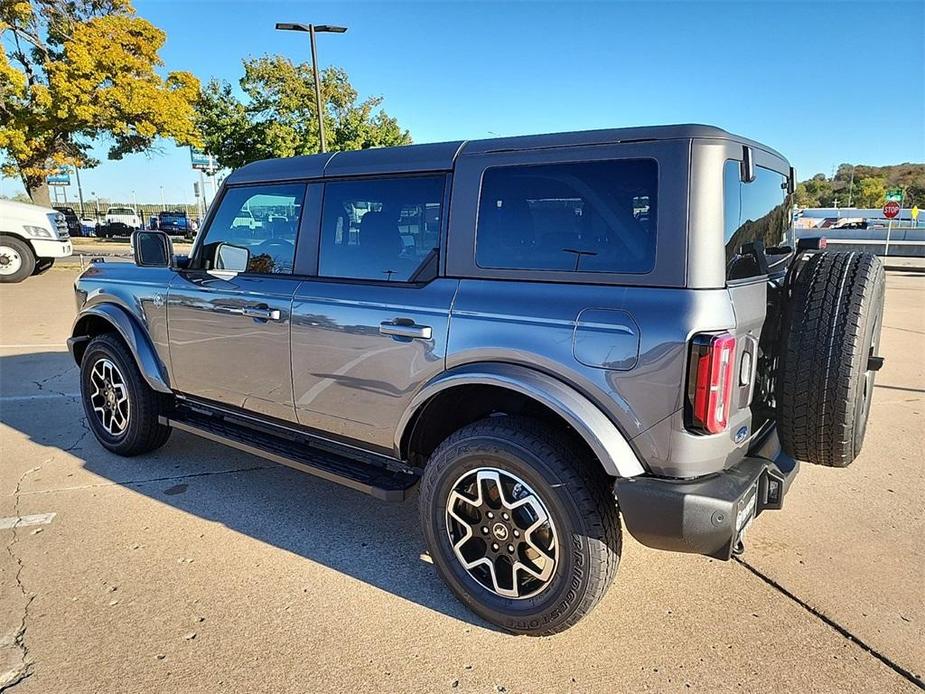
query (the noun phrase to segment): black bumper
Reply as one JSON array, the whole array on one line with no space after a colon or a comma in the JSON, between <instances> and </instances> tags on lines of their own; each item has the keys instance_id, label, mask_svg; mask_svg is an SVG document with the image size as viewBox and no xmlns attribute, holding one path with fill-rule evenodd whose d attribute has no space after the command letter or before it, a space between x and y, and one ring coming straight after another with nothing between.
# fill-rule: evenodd
<instances>
[{"instance_id":1,"label":"black bumper","mask_svg":"<svg viewBox=\"0 0 925 694\"><path fill-rule=\"evenodd\" d=\"M766 510L782 509L784 497L799 468L799 463L781 451L777 438L776 431L772 431L763 444L736 465L722 472L690 480L677 480L644 476L619 479L614 487L625 526L637 541L649 547L671 551L700 554L724 560L730 559L742 531L742 526L752 515L749 511L754 496L754 517Z\"/></svg>"}]
</instances>

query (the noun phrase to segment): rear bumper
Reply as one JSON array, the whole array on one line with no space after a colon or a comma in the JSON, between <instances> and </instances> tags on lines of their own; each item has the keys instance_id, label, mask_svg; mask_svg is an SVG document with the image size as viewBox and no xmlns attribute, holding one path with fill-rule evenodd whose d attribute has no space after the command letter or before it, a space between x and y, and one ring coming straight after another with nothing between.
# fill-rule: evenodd
<instances>
[{"instance_id":1,"label":"rear bumper","mask_svg":"<svg viewBox=\"0 0 925 694\"><path fill-rule=\"evenodd\" d=\"M722 472L690 480L678 480L643 476L619 479L615 485L615 491L626 528L640 543L656 549L705 555L728 561L744 529L751 519L766 510L782 509L784 497L799 469L799 464L780 449L776 431L772 431L761 446L734 466Z\"/></svg>"}]
</instances>

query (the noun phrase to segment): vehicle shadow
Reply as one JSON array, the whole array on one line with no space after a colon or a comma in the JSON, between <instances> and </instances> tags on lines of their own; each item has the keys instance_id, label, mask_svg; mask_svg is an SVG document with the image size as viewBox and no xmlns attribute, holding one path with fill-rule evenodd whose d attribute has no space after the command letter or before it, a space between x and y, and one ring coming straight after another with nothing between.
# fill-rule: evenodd
<instances>
[{"instance_id":1,"label":"vehicle shadow","mask_svg":"<svg viewBox=\"0 0 925 694\"><path fill-rule=\"evenodd\" d=\"M416 493L403 503L381 502L347 488L175 430L167 444L154 453L134 458L120 458L103 449L88 430L79 398L72 396L79 390L76 370L65 352L45 352L0 357L0 423L26 435L35 444L68 452L88 472L186 513L221 524L230 529L352 577L404 599L478 627L496 630L463 607L438 578L432 565L424 559L424 543L418 526ZM44 375L55 374L55 391L30 387ZM75 484L71 477L65 486Z\"/></svg>"}]
</instances>

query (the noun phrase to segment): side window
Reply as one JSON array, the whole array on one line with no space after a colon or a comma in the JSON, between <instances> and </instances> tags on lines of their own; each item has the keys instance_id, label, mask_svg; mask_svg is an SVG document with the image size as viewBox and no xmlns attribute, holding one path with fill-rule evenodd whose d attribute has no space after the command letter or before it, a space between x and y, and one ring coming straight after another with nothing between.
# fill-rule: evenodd
<instances>
[{"instance_id":1,"label":"side window","mask_svg":"<svg viewBox=\"0 0 925 694\"><path fill-rule=\"evenodd\" d=\"M745 184L741 179L740 162L727 159L724 170L724 234L727 274L727 279L739 279L759 275L758 265L750 254L742 254L742 245L761 240L766 248L778 247L786 243L790 225L790 206L786 190L787 179L784 175L762 167L755 167L755 180Z\"/></svg>"},{"instance_id":2,"label":"side window","mask_svg":"<svg viewBox=\"0 0 925 694\"><path fill-rule=\"evenodd\" d=\"M328 277L389 281L409 281L425 263L435 261L438 248L445 180L443 176L379 179L332 182L325 185L319 265L319 276Z\"/></svg>"},{"instance_id":3,"label":"side window","mask_svg":"<svg viewBox=\"0 0 925 694\"><path fill-rule=\"evenodd\" d=\"M292 274L296 240L305 194L305 184L274 184L231 188L227 190L214 217L205 232L198 266L207 270L215 267L215 256L218 246L223 243L246 249L250 253L246 272L262 274Z\"/></svg>"},{"instance_id":4,"label":"side window","mask_svg":"<svg viewBox=\"0 0 925 694\"><path fill-rule=\"evenodd\" d=\"M477 227L476 264L484 268L622 273L646 273L654 268L656 246L658 169L656 161L650 158L488 168L483 175Z\"/></svg>"}]
</instances>

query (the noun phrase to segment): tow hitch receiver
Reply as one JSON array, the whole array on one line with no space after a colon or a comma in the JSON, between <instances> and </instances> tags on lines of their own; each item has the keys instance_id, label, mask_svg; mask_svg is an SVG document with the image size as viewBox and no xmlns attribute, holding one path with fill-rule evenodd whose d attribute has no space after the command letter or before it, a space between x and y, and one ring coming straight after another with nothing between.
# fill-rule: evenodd
<instances>
[{"instance_id":1,"label":"tow hitch receiver","mask_svg":"<svg viewBox=\"0 0 925 694\"><path fill-rule=\"evenodd\" d=\"M798 468L797 462L787 457L775 461L748 456L735 466L720 473L692 480L677 480L649 477L622 478L617 480L615 490L626 529L641 543L652 548L700 554L724 560L744 550L742 539L752 521L765 510L782 509L784 496Z\"/></svg>"}]
</instances>

